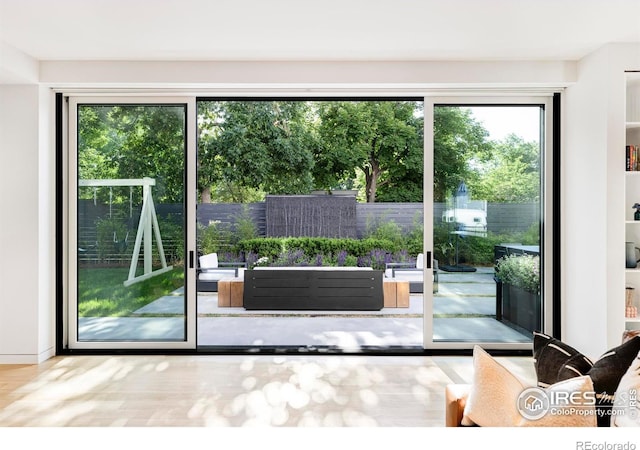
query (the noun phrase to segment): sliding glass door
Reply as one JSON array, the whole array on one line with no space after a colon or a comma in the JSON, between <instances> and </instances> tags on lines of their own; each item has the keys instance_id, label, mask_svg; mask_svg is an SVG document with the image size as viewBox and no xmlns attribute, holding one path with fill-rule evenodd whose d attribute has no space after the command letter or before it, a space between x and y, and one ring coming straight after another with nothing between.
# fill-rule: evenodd
<instances>
[{"instance_id":1,"label":"sliding glass door","mask_svg":"<svg viewBox=\"0 0 640 450\"><path fill-rule=\"evenodd\" d=\"M68 312L66 345L72 349L218 349L259 347L326 348L347 351L441 348L472 348L475 343L498 349L531 349L532 332L551 327L552 252L550 198L552 97L542 95L531 97L444 97L369 99L204 99L173 97L68 97ZM284 269L319 273L371 272L377 284L374 306L346 308L342 305L307 310L299 306L252 309L245 306L245 275L262 270L277 276Z\"/></svg>"},{"instance_id":2,"label":"sliding glass door","mask_svg":"<svg viewBox=\"0 0 640 450\"><path fill-rule=\"evenodd\" d=\"M437 288L432 296L425 296L425 347L467 348L475 344L483 344L496 348L530 348L533 331L543 331L550 324L551 298L545 287L551 283L550 259L551 251L550 228L544 226L551 223L550 209L546 207L551 197L551 186L544 175L550 152L551 97L519 98L428 98L425 103L425 162L425 247L431 249Z\"/></svg>"},{"instance_id":3,"label":"sliding glass door","mask_svg":"<svg viewBox=\"0 0 640 450\"><path fill-rule=\"evenodd\" d=\"M197 222L199 267L197 277L198 305L198 345L207 348L263 348L320 349L341 352L422 350L422 291L431 289L430 278L423 283L422 169L423 165L423 98L291 98L210 98L198 100L198 185Z\"/></svg>"},{"instance_id":4,"label":"sliding glass door","mask_svg":"<svg viewBox=\"0 0 640 450\"><path fill-rule=\"evenodd\" d=\"M194 284L188 257L193 226L188 215L188 160L194 160L195 139L188 129L195 108L191 99L111 98L76 97L69 100L69 243L69 348L195 348L195 317Z\"/></svg>"}]
</instances>

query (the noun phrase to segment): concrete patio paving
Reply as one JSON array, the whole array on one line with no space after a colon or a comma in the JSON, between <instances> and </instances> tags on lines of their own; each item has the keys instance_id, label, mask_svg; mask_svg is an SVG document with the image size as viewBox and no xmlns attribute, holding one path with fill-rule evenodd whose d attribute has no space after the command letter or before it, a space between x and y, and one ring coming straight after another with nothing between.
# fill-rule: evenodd
<instances>
[{"instance_id":1,"label":"concrete patio paving","mask_svg":"<svg viewBox=\"0 0 640 450\"><path fill-rule=\"evenodd\" d=\"M385 308L379 311L247 311L241 307L217 307L217 293L198 293L197 337L199 346L232 347L260 346L311 347L337 347L347 350L356 350L364 347L377 348L399 347L404 348L422 348L423 336L423 294L412 294L409 308ZM493 279L493 268L479 268L476 272L456 273L440 272L438 293L434 297L433 318L434 341L491 342L530 342L530 337L517 331L495 319L495 283ZM182 288L161 298L134 312L139 317L108 318L80 318L80 334L82 340L182 340L184 336L184 300Z\"/></svg>"}]
</instances>

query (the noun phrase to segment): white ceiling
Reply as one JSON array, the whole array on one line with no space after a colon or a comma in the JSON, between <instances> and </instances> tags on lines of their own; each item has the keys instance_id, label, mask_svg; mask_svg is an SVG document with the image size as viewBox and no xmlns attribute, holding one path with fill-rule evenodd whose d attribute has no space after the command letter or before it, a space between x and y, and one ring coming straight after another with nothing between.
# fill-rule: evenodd
<instances>
[{"instance_id":1,"label":"white ceiling","mask_svg":"<svg viewBox=\"0 0 640 450\"><path fill-rule=\"evenodd\" d=\"M517 60L577 60L605 44L619 42L640 42L640 0L235 0L0 0L0 40L39 60Z\"/></svg>"}]
</instances>

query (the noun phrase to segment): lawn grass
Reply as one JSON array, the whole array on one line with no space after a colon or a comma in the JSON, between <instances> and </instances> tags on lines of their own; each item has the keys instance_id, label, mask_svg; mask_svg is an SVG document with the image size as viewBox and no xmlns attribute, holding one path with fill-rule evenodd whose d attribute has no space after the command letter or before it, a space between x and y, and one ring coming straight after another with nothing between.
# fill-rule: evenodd
<instances>
[{"instance_id":1,"label":"lawn grass","mask_svg":"<svg viewBox=\"0 0 640 450\"><path fill-rule=\"evenodd\" d=\"M78 316L83 317L123 317L128 316L136 310L184 285L184 267L177 267L170 271L127 287L122 284L127 279L129 268L81 268L78 272Z\"/></svg>"}]
</instances>

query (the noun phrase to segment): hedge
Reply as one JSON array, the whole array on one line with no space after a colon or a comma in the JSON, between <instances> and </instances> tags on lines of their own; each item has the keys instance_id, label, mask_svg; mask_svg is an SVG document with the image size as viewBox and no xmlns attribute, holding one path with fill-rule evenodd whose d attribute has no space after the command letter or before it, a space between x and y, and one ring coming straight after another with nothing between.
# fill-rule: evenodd
<instances>
[{"instance_id":1,"label":"hedge","mask_svg":"<svg viewBox=\"0 0 640 450\"><path fill-rule=\"evenodd\" d=\"M394 253L400 250L399 245L388 240L371 238L361 239L306 237L295 237L279 238L269 237L267 238L258 238L240 241L237 245L237 251L246 255L250 253L275 259L285 252L302 251L307 258L313 258L318 255L336 255L341 252L346 252L349 256L360 257L365 257L375 250L383 250L389 253Z\"/></svg>"}]
</instances>

